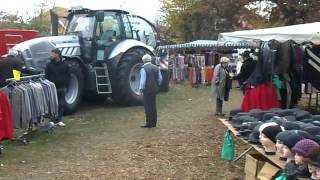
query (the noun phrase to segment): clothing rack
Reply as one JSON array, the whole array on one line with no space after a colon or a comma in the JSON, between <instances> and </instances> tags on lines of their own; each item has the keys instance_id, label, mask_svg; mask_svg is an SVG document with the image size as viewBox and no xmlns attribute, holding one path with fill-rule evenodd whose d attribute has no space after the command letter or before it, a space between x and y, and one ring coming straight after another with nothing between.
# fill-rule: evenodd
<instances>
[{"instance_id":1,"label":"clothing rack","mask_svg":"<svg viewBox=\"0 0 320 180\"><path fill-rule=\"evenodd\" d=\"M29 80L37 78L41 78L45 77L45 74L37 74L37 75L23 76L19 79L22 80ZM8 78L10 79L6 79L6 83L7 82L17 81L17 80L13 78Z\"/></svg>"},{"instance_id":2,"label":"clothing rack","mask_svg":"<svg viewBox=\"0 0 320 180\"><path fill-rule=\"evenodd\" d=\"M21 80L17 80L13 78L6 79L6 82L14 83L17 82L26 81L36 79L44 78L45 76L45 74L36 74L38 75L23 76L19 79ZM30 127L27 131L22 133L23 134L16 138L23 143L22 144L28 145L29 141L26 136L31 132L33 131L31 127L31 130ZM54 125L53 125L49 123L45 126L46 130L49 134L54 133ZM0 145L0 155L1 153L1 148L2 148Z\"/></svg>"}]
</instances>

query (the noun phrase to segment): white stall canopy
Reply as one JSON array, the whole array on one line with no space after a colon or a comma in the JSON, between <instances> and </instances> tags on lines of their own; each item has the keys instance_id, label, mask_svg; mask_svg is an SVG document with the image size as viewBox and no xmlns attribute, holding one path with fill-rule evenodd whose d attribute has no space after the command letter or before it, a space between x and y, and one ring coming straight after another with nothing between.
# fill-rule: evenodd
<instances>
[{"instance_id":1,"label":"white stall canopy","mask_svg":"<svg viewBox=\"0 0 320 180\"><path fill-rule=\"evenodd\" d=\"M316 22L314 23L304 24L288 26L272 28L252 30L239 31L222 33L219 34L219 41L252 41L257 40L268 41L274 39L280 42L284 42L288 40L292 40L296 42L296 43L311 42L315 44L320 44L320 22Z\"/></svg>"}]
</instances>

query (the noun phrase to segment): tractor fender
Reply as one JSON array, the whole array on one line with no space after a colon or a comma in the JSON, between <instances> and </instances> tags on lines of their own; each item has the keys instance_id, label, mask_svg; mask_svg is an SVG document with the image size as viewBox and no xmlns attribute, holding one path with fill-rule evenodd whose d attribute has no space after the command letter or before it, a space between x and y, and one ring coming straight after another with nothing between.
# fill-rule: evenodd
<instances>
[{"instance_id":1,"label":"tractor fender","mask_svg":"<svg viewBox=\"0 0 320 180\"><path fill-rule=\"evenodd\" d=\"M125 53L126 52L130 49L134 48L135 47L142 47L150 51L150 52L154 52L154 48L143 43L139 41L132 39L127 39L117 44L113 49L108 58L109 59L114 59L115 57Z\"/></svg>"}]
</instances>

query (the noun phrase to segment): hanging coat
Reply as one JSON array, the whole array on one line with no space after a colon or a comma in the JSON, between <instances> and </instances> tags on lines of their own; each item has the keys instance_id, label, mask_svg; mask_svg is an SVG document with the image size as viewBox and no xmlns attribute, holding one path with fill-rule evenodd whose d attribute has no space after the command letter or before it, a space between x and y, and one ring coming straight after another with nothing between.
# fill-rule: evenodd
<instances>
[{"instance_id":1,"label":"hanging coat","mask_svg":"<svg viewBox=\"0 0 320 180\"><path fill-rule=\"evenodd\" d=\"M222 64L219 64L215 67L214 72L214 77L212 81L212 88L213 96L214 96L218 99L223 100L224 98L225 92L225 88L227 76L227 72L226 71L221 65Z\"/></svg>"}]
</instances>

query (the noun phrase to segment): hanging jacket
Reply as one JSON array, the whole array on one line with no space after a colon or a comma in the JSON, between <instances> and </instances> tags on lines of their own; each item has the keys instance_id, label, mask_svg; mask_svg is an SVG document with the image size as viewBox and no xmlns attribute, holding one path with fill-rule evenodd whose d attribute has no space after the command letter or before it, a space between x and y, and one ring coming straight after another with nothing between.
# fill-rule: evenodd
<instances>
[{"instance_id":1,"label":"hanging jacket","mask_svg":"<svg viewBox=\"0 0 320 180\"><path fill-rule=\"evenodd\" d=\"M261 44L258 62L257 63L253 72L250 76L244 83L249 84L253 86L259 85L271 80L273 72L273 64L275 60L277 55L276 52L277 43L273 41L269 41L271 42L264 42Z\"/></svg>"},{"instance_id":2,"label":"hanging jacket","mask_svg":"<svg viewBox=\"0 0 320 180\"><path fill-rule=\"evenodd\" d=\"M238 82L241 84L242 84L248 79L254 70L257 62L255 61L251 58L247 58L242 64L240 71L240 73L234 78L240 81Z\"/></svg>"},{"instance_id":3,"label":"hanging jacket","mask_svg":"<svg viewBox=\"0 0 320 180\"><path fill-rule=\"evenodd\" d=\"M3 140L8 139L12 139L14 136L13 123L13 119L11 107L9 103L9 101L6 95L2 92L0 92L0 142Z\"/></svg>"}]
</instances>

